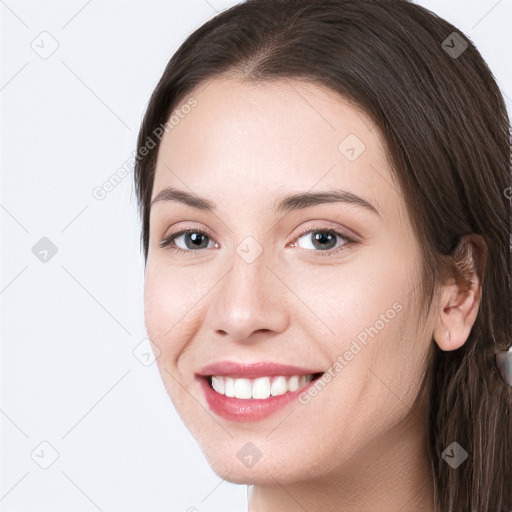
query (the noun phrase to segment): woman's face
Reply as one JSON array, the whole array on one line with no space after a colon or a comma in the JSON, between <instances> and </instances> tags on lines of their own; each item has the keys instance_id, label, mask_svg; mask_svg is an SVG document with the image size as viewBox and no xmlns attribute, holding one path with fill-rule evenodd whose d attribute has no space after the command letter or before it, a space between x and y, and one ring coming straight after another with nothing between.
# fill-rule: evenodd
<instances>
[{"instance_id":1,"label":"woman's face","mask_svg":"<svg viewBox=\"0 0 512 512\"><path fill-rule=\"evenodd\" d=\"M151 207L149 248L145 277L145 322L149 338L158 347L157 362L163 383L182 420L198 442L214 471L228 480L241 483L288 482L313 478L348 467L386 432L394 432L413 414L412 405L418 393L432 333L419 326L420 253L399 188L393 179L380 134L369 118L337 95L317 86L295 81L278 81L256 84L219 77L199 87L180 104L159 148L152 198L160 197ZM180 192L163 196L159 193L170 187ZM318 380L308 380L320 372L326 372ZM213 374L217 391L209 386ZM159 246L167 236L171 244Z\"/></svg>"}]
</instances>

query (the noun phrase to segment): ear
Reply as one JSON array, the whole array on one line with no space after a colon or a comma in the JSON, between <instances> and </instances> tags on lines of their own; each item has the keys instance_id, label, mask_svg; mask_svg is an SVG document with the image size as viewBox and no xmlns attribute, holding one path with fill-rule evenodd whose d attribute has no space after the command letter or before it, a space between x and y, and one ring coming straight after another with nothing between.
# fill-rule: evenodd
<instances>
[{"instance_id":1,"label":"ear","mask_svg":"<svg viewBox=\"0 0 512 512\"><path fill-rule=\"evenodd\" d=\"M447 283L441 285L437 307L435 325L433 336L439 347L444 351L456 350L462 346L468 338L477 316L481 301L483 281L487 259L487 247L482 235L473 234L462 237L450 257L453 264L452 271Z\"/></svg>"}]
</instances>

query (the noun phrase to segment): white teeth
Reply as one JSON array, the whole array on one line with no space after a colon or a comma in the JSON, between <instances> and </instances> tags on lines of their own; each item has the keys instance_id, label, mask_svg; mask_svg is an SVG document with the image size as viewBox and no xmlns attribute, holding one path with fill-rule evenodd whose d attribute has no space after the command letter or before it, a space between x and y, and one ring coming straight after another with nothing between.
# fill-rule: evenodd
<instances>
[{"instance_id":1,"label":"white teeth","mask_svg":"<svg viewBox=\"0 0 512 512\"><path fill-rule=\"evenodd\" d=\"M289 391L294 391L298 389L299 387L299 377L297 376L292 376L288 381L288 386L287 386Z\"/></svg>"},{"instance_id":2,"label":"white teeth","mask_svg":"<svg viewBox=\"0 0 512 512\"><path fill-rule=\"evenodd\" d=\"M234 397L234 381L232 378L226 377L224 382L225 384L225 390L224 392L227 397ZM221 377L216 377L220 380L222 380L225 378Z\"/></svg>"},{"instance_id":3,"label":"white teeth","mask_svg":"<svg viewBox=\"0 0 512 512\"><path fill-rule=\"evenodd\" d=\"M223 394L224 394L225 387L224 383L224 379L217 377L213 376L212 379L212 386L218 393Z\"/></svg>"},{"instance_id":4,"label":"white teeth","mask_svg":"<svg viewBox=\"0 0 512 512\"><path fill-rule=\"evenodd\" d=\"M252 398L259 399L265 399L271 396L276 396L281 395L289 391L294 391L304 386L313 379L311 375L294 376L260 377L255 379L224 377L226 376L211 376L212 387L215 391L228 397L234 397L238 399L248 399Z\"/></svg>"},{"instance_id":5,"label":"white teeth","mask_svg":"<svg viewBox=\"0 0 512 512\"><path fill-rule=\"evenodd\" d=\"M282 395L283 394L287 392L287 382L285 377L283 376L278 376L272 383L271 388L271 392L272 396Z\"/></svg>"},{"instance_id":6,"label":"white teeth","mask_svg":"<svg viewBox=\"0 0 512 512\"><path fill-rule=\"evenodd\" d=\"M244 399L248 399L252 397L252 390L251 381L248 379L241 378L243 379L234 379L234 394L235 398Z\"/></svg>"},{"instance_id":7,"label":"white teeth","mask_svg":"<svg viewBox=\"0 0 512 512\"><path fill-rule=\"evenodd\" d=\"M259 377L261 378L254 379L252 383L252 398L260 399L264 399L269 397L271 393L270 377Z\"/></svg>"}]
</instances>

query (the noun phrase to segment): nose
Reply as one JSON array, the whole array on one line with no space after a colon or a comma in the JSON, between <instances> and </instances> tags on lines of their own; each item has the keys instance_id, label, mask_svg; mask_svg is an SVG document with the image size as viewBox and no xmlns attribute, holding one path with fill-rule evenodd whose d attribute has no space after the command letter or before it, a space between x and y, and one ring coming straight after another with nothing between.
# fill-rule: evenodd
<instances>
[{"instance_id":1,"label":"nose","mask_svg":"<svg viewBox=\"0 0 512 512\"><path fill-rule=\"evenodd\" d=\"M272 271L268 268L263 254L250 264L235 253L232 268L215 288L205 319L210 332L216 337L230 338L237 341L254 341L258 334L265 333L282 333L289 327L289 314L287 310L285 297L286 289Z\"/></svg>"}]
</instances>

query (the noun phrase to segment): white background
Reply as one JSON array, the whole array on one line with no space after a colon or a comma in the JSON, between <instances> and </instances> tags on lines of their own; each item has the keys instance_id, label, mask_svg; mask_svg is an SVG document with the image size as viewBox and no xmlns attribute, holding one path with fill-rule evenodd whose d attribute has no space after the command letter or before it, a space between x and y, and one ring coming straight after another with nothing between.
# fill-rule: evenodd
<instances>
[{"instance_id":1,"label":"white background","mask_svg":"<svg viewBox=\"0 0 512 512\"><path fill-rule=\"evenodd\" d=\"M246 488L223 481L210 470L195 442L174 411L154 364L145 367L134 355L133 351L145 337L142 296L143 258L139 250L139 229L132 173L100 201L91 194L133 155L138 128L150 95L169 58L186 36L217 12L237 2L224 0L110 1L101 0L46 1L0 0L1 54L0 79L1 178L0 221L2 227L0 291L1 308L0 511L194 511L246 511ZM510 111L512 88L511 30L512 0L436 0L419 2L456 25L477 45L500 84ZM42 237L50 238L58 252L43 264L31 250ZM30 45L51 48L53 37L59 47L49 58L42 59ZM53 449L59 456L47 470L39 466L51 463Z\"/></svg>"}]
</instances>

